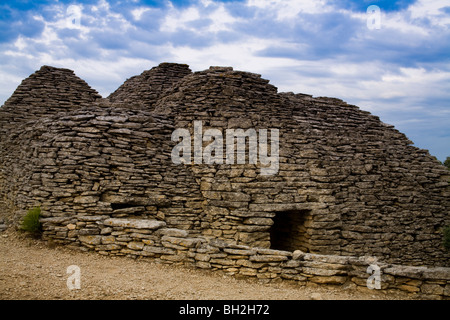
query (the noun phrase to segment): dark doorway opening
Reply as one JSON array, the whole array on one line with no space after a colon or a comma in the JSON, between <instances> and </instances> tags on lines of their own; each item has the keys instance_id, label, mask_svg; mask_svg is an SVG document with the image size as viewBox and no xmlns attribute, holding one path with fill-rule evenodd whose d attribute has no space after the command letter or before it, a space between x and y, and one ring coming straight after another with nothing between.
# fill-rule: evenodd
<instances>
[{"instance_id":1,"label":"dark doorway opening","mask_svg":"<svg viewBox=\"0 0 450 320\"><path fill-rule=\"evenodd\" d=\"M306 252L310 252L310 236L307 231L310 226L312 221L311 216L311 210L295 210L289 211L277 212L274 218L273 217L274 223L270 229L271 249L291 251L300 250Z\"/></svg>"},{"instance_id":2,"label":"dark doorway opening","mask_svg":"<svg viewBox=\"0 0 450 320\"><path fill-rule=\"evenodd\" d=\"M146 212L146 210L145 206L133 203L111 203L111 207L113 210L111 216L116 218L125 217L136 216L140 216L144 217Z\"/></svg>"}]
</instances>

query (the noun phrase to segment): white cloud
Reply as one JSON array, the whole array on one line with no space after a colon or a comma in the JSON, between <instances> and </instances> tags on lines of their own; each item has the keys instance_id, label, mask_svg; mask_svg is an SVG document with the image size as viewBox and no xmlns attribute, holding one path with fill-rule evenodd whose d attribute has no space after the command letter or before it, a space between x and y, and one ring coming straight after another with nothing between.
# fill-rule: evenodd
<instances>
[{"instance_id":1,"label":"white cloud","mask_svg":"<svg viewBox=\"0 0 450 320\"><path fill-rule=\"evenodd\" d=\"M14 46L20 51L24 50L27 46L27 44L23 37L21 36L19 36L17 40L14 42Z\"/></svg>"},{"instance_id":2,"label":"white cloud","mask_svg":"<svg viewBox=\"0 0 450 320\"><path fill-rule=\"evenodd\" d=\"M93 12L100 11L102 10L106 12L110 11L110 7L109 3L105 0L99 0L97 4L92 6L92 10Z\"/></svg>"},{"instance_id":3,"label":"white cloud","mask_svg":"<svg viewBox=\"0 0 450 320\"><path fill-rule=\"evenodd\" d=\"M427 27L422 25L418 25L411 22L408 16L404 12L398 13L400 12L394 12L392 13L382 13L381 28L386 29L391 29L397 32L402 32L406 34L414 34L420 36L428 36L430 33L430 29Z\"/></svg>"},{"instance_id":4,"label":"white cloud","mask_svg":"<svg viewBox=\"0 0 450 320\"><path fill-rule=\"evenodd\" d=\"M151 11L150 8L143 7L139 7L141 8L138 8L131 10L131 12L135 21L137 21L141 20L142 15L146 12Z\"/></svg>"},{"instance_id":5,"label":"white cloud","mask_svg":"<svg viewBox=\"0 0 450 320\"><path fill-rule=\"evenodd\" d=\"M78 77L87 80L88 78L88 83L104 97L106 97L115 90L129 77L139 74L144 70L154 66L161 62L139 58L133 58L119 57L121 58L100 61L94 58L87 59L81 62L73 59L63 59L56 61L52 61L52 63L61 66L74 70Z\"/></svg>"},{"instance_id":6,"label":"white cloud","mask_svg":"<svg viewBox=\"0 0 450 320\"><path fill-rule=\"evenodd\" d=\"M231 30L233 24L239 20L237 19L230 15L230 14L226 9L224 5L220 5L219 7L210 14L209 13L208 18L212 20L213 22L208 28L209 33L210 32L215 32Z\"/></svg>"},{"instance_id":7,"label":"white cloud","mask_svg":"<svg viewBox=\"0 0 450 320\"><path fill-rule=\"evenodd\" d=\"M450 24L450 16L440 9L450 6L449 2L446 0L418 0L402 11L386 12L382 11L382 28L391 29L405 33L414 34L418 36L432 36L436 35L436 28L442 29L447 31Z\"/></svg>"},{"instance_id":8,"label":"white cloud","mask_svg":"<svg viewBox=\"0 0 450 320\"><path fill-rule=\"evenodd\" d=\"M210 47L206 50L203 48L195 48L187 46L174 46L169 51L173 53L172 58L178 61L187 60L193 68L202 70L214 65L228 66L232 66L236 69L240 69L248 71L255 70L261 66L262 60L267 60L267 59L255 57L254 53L259 50L264 49L272 43L271 41L257 38L247 38L240 42L221 44L216 44Z\"/></svg>"},{"instance_id":9,"label":"white cloud","mask_svg":"<svg viewBox=\"0 0 450 320\"><path fill-rule=\"evenodd\" d=\"M448 0L419 0L416 2L407 9L410 14L412 19L420 19L427 18L432 24L437 25L444 27L448 27L450 23L450 16L440 9L450 6Z\"/></svg>"},{"instance_id":10,"label":"white cloud","mask_svg":"<svg viewBox=\"0 0 450 320\"><path fill-rule=\"evenodd\" d=\"M0 72L0 97L4 98L0 100L0 106L9 98L17 87L21 82L24 79L13 72L17 72L17 70L12 70L9 72Z\"/></svg>"},{"instance_id":11,"label":"white cloud","mask_svg":"<svg viewBox=\"0 0 450 320\"><path fill-rule=\"evenodd\" d=\"M128 14L119 12L105 0L99 0L96 5L81 4L81 24L75 28L68 27L68 5L58 4L46 7L48 15L38 12L32 17L45 25L40 36L28 37L22 34L9 43L0 43L0 101L6 100L22 78L17 76L16 65L32 72L44 64L70 68L106 97L128 78L165 61L188 63L193 70L203 70L212 65L232 66L236 70L259 73L282 91L291 91L321 96L337 97L387 118L396 120L398 125L413 130L418 119L438 114L444 121L449 115L448 105L441 101L449 101L450 65L443 57L449 35L450 16L439 9L448 5L446 1L431 1L419 0L401 11L382 12L381 30L368 30L366 26L367 15L329 5L326 1L250 0L246 2L221 3L209 0L199 0L187 6L168 5L156 9L136 3L129 8ZM405 114L403 119L390 115L398 113ZM434 105L424 101L436 101Z\"/></svg>"},{"instance_id":12,"label":"white cloud","mask_svg":"<svg viewBox=\"0 0 450 320\"><path fill-rule=\"evenodd\" d=\"M427 36L436 36L436 27L437 27L447 31L450 24L450 15L440 10L450 6L448 0L417 0L405 9L400 11L386 11L381 8L381 29L387 30L386 29L404 33L405 34L413 34L420 37ZM337 9L337 11L345 14L350 17L358 19L363 22L367 20L368 16L366 13L360 12L354 12L343 9Z\"/></svg>"},{"instance_id":13,"label":"white cloud","mask_svg":"<svg viewBox=\"0 0 450 320\"><path fill-rule=\"evenodd\" d=\"M296 1L288 0L248 0L247 3L248 6L256 7L264 10L269 13L276 13L277 20L293 19L300 13L307 13L311 14L322 13L332 10L332 6L328 5L326 0L321 0L312 1L306 0L294 0Z\"/></svg>"},{"instance_id":14,"label":"white cloud","mask_svg":"<svg viewBox=\"0 0 450 320\"><path fill-rule=\"evenodd\" d=\"M214 2L211 0L200 0L200 3L205 7L207 7L213 4Z\"/></svg>"},{"instance_id":15,"label":"white cloud","mask_svg":"<svg viewBox=\"0 0 450 320\"><path fill-rule=\"evenodd\" d=\"M198 9L194 7L190 7L188 8L179 10L174 8L171 9L169 13L165 18L160 28L160 31L165 32L174 32L180 29L183 29L195 31L195 27L189 26L189 23L194 21L200 19L200 15Z\"/></svg>"},{"instance_id":16,"label":"white cloud","mask_svg":"<svg viewBox=\"0 0 450 320\"><path fill-rule=\"evenodd\" d=\"M233 24L239 20L231 15L226 8L225 4L202 0L199 5L195 5L185 8L176 8L172 6L165 17L163 22L160 27L160 31L172 33L179 31L187 30L191 32L199 34L212 33L216 33L220 31L226 31L231 30Z\"/></svg>"}]
</instances>

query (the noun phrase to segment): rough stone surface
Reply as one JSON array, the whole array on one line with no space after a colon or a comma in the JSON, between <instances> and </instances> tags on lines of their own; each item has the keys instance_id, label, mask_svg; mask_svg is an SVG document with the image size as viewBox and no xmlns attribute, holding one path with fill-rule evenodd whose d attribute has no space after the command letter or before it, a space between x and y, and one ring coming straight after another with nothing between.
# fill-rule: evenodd
<instances>
[{"instance_id":1,"label":"rough stone surface","mask_svg":"<svg viewBox=\"0 0 450 320\"><path fill-rule=\"evenodd\" d=\"M145 71L139 76L134 76L129 79L115 91L109 95L108 99L113 102L126 103L129 108L144 108L148 110L151 110L154 104L163 93L166 90L170 88L185 76L191 73L188 65L171 63L161 63L159 66Z\"/></svg>"},{"instance_id":2,"label":"rough stone surface","mask_svg":"<svg viewBox=\"0 0 450 320\"><path fill-rule=\"evenodd\" d=\"M301 267L289 267L302 260L337 265L352 265L353 278L365 272L366 262L358 260L360 256L374 256L384 263L434 267L449 267L450 255L442 246L442 227L450 224L449 171L426 151L415 147L403 134L369 113L337 99L290 93L278 93L277 88L257 74L219 67L192 73L186 65L165 63L129 80L107 99L103 99L72 71L44 66L24 81L0 110L0 199L9 214L2 224L17 223L30 207L41 206L43 238L58 243L97 250L103 254L151 257L169 263L186 263L269 279L281 278L302 279ZM227 129L244 130L279 129L279 167L276 175L262 176L262 163L174 164L171 158L173 148L179 142L171 140L174 129L184 128L194 137L194 121L201 121L203 134L207 129L216 129L225 135ZM446 280L448 269L419 273L409 270L397 271L387 268L391 277L406 276ZM342 283L341 275L320 275L315 265L310 281ZM283 263L293 270L288 272L279 266ZM420 289L417 284L400 284ZM430 287L424 291L438 292ZM224 248L237 251L223 252Z\"/></svg>"},{"instance_id":3,"label":"rough stone surface","mask_svg":"<svg viewBox=\"0 0 450 320\"><path fill-rule=\"evenodd\" d=\"M104 221L103 223L108 226L121 227L131 228L144 229L151 229L149 230L161 228L166 225L166 223L162 221L153 220L135 219L126 219L112 218Z\"/></svg>"}]
</instances>

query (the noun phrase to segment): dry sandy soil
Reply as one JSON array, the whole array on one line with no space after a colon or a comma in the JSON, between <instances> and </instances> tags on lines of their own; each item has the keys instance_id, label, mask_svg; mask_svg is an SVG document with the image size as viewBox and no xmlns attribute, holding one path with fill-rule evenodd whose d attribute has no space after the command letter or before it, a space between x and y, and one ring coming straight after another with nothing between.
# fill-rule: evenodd
<instances>
[{"instance_id":1,"label":"dry sandy soil","mask_svg":"<svg viewBox=\"0 0 450 320\"><path fill-rule=\"evenodd\" d=\"M151 300L236 300L309 300L313 299L334 300L405 300L415 298L403 293L385 293L364 288L343 288L308 286L302 286L292 283L261 283L254 280L238 279L209 271L153 263L146 260L135 260L124 257L107 257L91 252L81 252L62 247L49 247L42 241L33 239L13 230L8 230L0 234L0 300L18 299L23 300L136 300L140 299ZM67 268L72 265L79 266L81 273L80 290L68 290L67 279L72 275L67 273Z\"/></svg>"}]
</instances>

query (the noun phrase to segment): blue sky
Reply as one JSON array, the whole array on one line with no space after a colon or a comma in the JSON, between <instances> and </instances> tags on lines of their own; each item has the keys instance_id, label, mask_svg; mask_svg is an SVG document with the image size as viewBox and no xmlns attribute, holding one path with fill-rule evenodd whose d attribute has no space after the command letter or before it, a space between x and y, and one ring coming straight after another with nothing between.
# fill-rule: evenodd
<instances>
[{"instance_id":1,"label":"blue sky","mask_svg":"<svg viewBox=\"0 0 450 320\"><path fill-rule=\"evenodd\" d=\"M373 113L405 134L419 147L425 149L442 161L450 154L450 5L449 0L318 0L314 1L294 0L191 0L187 1L151 0L99 0L79 1L45 0L35 1L21 0L13 1L3 0L0 4L0 104L4 103L21 81L43 65L69 68L106 97L128 78L163 62L188 63L193 71L205 70L211 65L232 66L236 69L259 73L282 91L287 91L339 98ZM371 4L380 7L379 16L366 10ZM380 28L372 28L377 20Z\"/></svg>"}]
</instances>

